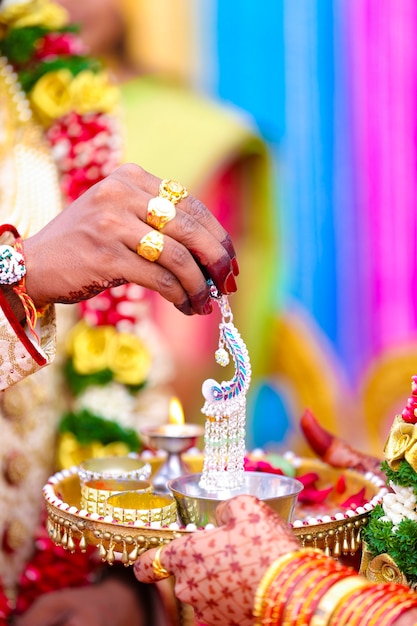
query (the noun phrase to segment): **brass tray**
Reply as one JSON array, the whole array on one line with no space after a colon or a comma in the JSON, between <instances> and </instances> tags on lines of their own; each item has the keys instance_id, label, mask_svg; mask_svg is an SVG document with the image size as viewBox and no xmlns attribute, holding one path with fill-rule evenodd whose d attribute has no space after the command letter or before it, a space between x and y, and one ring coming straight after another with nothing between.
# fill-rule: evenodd
<instances>
[{"instance_id":1,"label":"brass tray","mask_svg":"<svg viewBox=\"0 0 417 626\"><path fill-rule=\"evenodd\" d=\"M97 546L102 560L112 564L117 557L126 565L132 564L141 553L150 548L157 547L190 532L204 532L194 526L183 527L179 524L172 524L168 527L159 527L155 524L122 523L80 510L80 487L77 467L57 473L50 478L43 490L47 513L47 529L53 542L72 552L78 550L85 551L88 545ZM320 477L316 484L319 490L335 484L343 473L346 483L346 489L343 494L335 493L328 497L324 505L307 507L301 503L297 504L294 520L291 525L302 546L320 548L327 554L337 558L342 555L354 555L361 544L361 529L366 524L369 513L382 499L387 490L383 481L372 474L364 475L352 470L335 469L315 459L294 457L292 461L296 470L296 476L315 471ZM353 510L342 509L341 504L350 496L364 488L366 504ZM201 471L201 458L187 459L192 472ZM150 461L154 472L163 460L156 458Z\"/></svg>"}]
</instances>

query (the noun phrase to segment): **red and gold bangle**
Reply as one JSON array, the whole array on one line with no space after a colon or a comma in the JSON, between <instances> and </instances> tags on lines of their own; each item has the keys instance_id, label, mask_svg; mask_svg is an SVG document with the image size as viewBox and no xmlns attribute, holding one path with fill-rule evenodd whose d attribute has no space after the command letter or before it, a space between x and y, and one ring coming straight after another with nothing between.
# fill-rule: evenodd
<instances>
[{"instance_id":1,"label":"red and gold bangle","mask_svg":"<svg viewBox=\"0 0 417 626\"><path fill-rule=\"evenodd\" d=\"M392 614L394 607L396 610L400 607L405 610L405 608L411 608L417 605L417 595L414 599L411 595L409 588L402 586L397 586L396 590L390 593L386 593L358 617L357 626L387 626L392 623L393 619Z\"/></svg>"},{"instance_id":2,"label":"red and gold bangle","mask_svg":"<svg viewBox=\"0 0 417 626\"><path fill-rule=\"evenodd\" d=\"M338 582L348 577L352 577L352 573L349 570L345 569L334 571L322 576L320 580L314 579L310 581L307 589L300 588L296 590L284 610L283 617L283 622L294 624L294 626L309 626L320 601L323 596Z\"/></svg>"},{"instance_id":3,"label":"red and gold bangle","mask_svg":"<svg viewBox=\"0 0 417 626\"><path fill-rule=\"evenodd\" d=\"M361 611L361 606L370 601L373 602L373 599L369 600L371 598L379 597L379 594L387 593L383 588L387 586L382 584L376 585L368 581L368 583L362 587L359 587L356 591L350 592L340 597L339 602L335 609L331 618L331 626L344 626L351 623L355 615L359 615Z\"/></svg>"},{"instance_id":4,"label":"red and gold bangle","mask_svg":"<svg viewBox=\"0 0 417 626\"><path fill-rule=\"evenodd\" d=\"M266 600L266 593L271 583L280 571L288 563L297 556L297 552L293 552L279 558L272 563L267 570L261 580L256 591L254 602L253 615L256 620L255 622L255 626L262 626L262 619L265 608Z\"/></svg>"},{"instance_id":5,"label":"red and gold bangle","mask_svg":"<svg viewBox=\"0 0 417 626\"><path fill-rule=\"evenodd\" d=\"M349 607L348 610L340 611L334 614L334 618L331 622L331 626L367 626L369 621L370 617L374 615L376 610L386 603L388 597L389 606L392 607L392 599L398 588L397 584L381 584L373 585L370 583L367 587L363 589L362 593L356 601L352 601L350 596L346 596L340 600L339 606L346 603Z\"/></svg>"},{"instance_id":6,"label":"red and gold bangle","mask_svg":"<svg viewBox=\"0 0 417 626\"><path fill-rule=\"evenodd\" d=\"M386 613L379 618L378 626L390 626L405 612L413 608L417 608L417 594L413 593L414 597L410 597L407 599L402 600L401 605L388 608Z\"/></svg>"},{"instance_id":7,"label":"red and gold bangle","mask_svg":"<svg viewBox=\"0 0 417 626\"><path fill-rule=\"evenodd\" d=\"M287 599L291 593L295 585L299 580L304 578L306 569L310 566L311 557L303 554L304 562L301 562L301 558L296 558L283 569L279 573L270 583L268 587L265 591L265 606L262 617L263 624L269 619L271 624L279 623L282 609Z\"/></svg>"},{"instance_id":8,"label":"red and gold bangle","mask_svg":"<svg viewBox=\"0 0 417 626\"><path fill-rule=\"evenodd\" d=\"M285 582L287 589L290 583L288 579L297 574L300 567L303 562L307 562L324 556L319 549L302 549L286 555L274 561L265 573L257 589L254 602L253 615L255 619L255 626L261 626L265 623L263 619L270 618L272 609L276 608L277 596L285 591L282 588L283 582L279 574L285 574Z\"/></svg>"},{"instance_id":9,"label":"red and gold bangle","mask_svg":"<svg viewBox=\"0 0 417 626\"><path fill-rule=\"evenodd\" d=\"M271 584L266 592L267 604L264 614L264 624L267 619L274 619L269 623L274 624L281 624L283 611L288 600L300 581L305 581L308 571L313 566L310 559L302 563L297 562L296 566L289 576L285 570L285 580L280 579L284 574L276 578ZM317 569L317 567L314 563L314 568Z\"/></svg>"},{"instance_id":10,"label":"red and gold bangle","mask_svg":"<svg viewBox=\"0 0 417 626\"><path fill-rule=\"evenodd\" d=\"M322 552L321 558L317 558L309 562L308 567L310 571L304 572L301 578L304 583L302 587L298 585L299 579L295 580L288 598L280 597L282 608L282 620L286 620L286 615L291 614L293 608L295 604L304 603L306 595L311 590L317 590L317 588L324 585L326 580L331 576L334 582L335 578L338 578L345 569L341 565L327 557Z\"/></svg>"},{"instance_id":11,"label":"red and gold bangle","mask_svg":"<svg viewBox=\"0 0 417 626\"><path fill-rule=\"evenodd\" d=\"M298 594L298 589L303 594L312 587L316 588L320 581L331 575L338 574L342 571L342 566L327 557L322 553L297 566L295 575L288 577L283 583L279 580L273 581L272 588L276 587L277 591L276 594L274 616L285 624L285 614L288 610L289 605L296 603L300 596L297 596L297 600L293 600L293 596ZM303 583L302 588L299 582Z\"/></svg>"},{"instance_id":12,"label":"red and gold bangle","mask_svg":"<svg viewBox=\"0 0 417 626\"><path fill-rule=\"evenodd\" d=\"M356 575L351 575L334 584L321 598L310 621L310 626L328 626L336 608L340 602L340 598L348 596L359 589L367 586L368 582L363 578Z\"/></svg>"}]
</instances>

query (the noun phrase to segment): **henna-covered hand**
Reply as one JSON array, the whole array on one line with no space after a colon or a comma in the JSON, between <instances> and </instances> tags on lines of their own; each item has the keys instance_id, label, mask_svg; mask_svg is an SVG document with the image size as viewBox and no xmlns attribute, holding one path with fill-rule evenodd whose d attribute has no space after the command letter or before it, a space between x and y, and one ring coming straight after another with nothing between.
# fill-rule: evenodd
<instances>
[{"instance_id":1,"label":"henna-covered hand","mask_svg":"<svg viewBox=\"0 0 417 626\"><path fill-rule=\"evenodd\" d=\"M24 242L27 269L26 288L38 308L52 302L70 303L90 298L106 288L129 282L135 283L158 292L185 314L207 314L212 310L206 278L211 278L221 292L227 294L236 291L235 277L238 269L234 248L228 234L205 206L190 194L176 205L176 217L163 227L164 245L158 260L153 263L139 256L136 251L139 240L152 229L146 222L146 213L149 200L158 195L161 180L136 165L128 164L119 168L103 181L93 186L38 233Z\"/></svg>"},{"instance_id":2,"label":"henna-covered hand","mask_svg":"<svg viewBox=\"0 0 417 626\"><path fill-rule=\"evenodd\" d=\"M221 526L213 530L199 531L173 541L163 549L160 555L160 564L175 576L175 593L181 601L193 606L198 620L209 626L249 626L253 624L252 613L255 593L261 579L269 565L281 555L299 549L299 543L288 525L263 502L252 496L242 495L219 505L216 518ZM156 579L152 566L156 550L149 550L142 555L134 565L136 577L143 582L152 582Z\"/></svg>"},{"instance_id":3,"label":"henna-covered hand","mask_svg":"<svg viewBox=\"0 0 417 626\"><path fill-rule=\"evenodd\" d=\"M325 462L333 467L354 469L362 473L371 472L385 480L387 479L381 468L381 460L375 457L364 453L351 447L347 442L333 435L324 429L310 410L306 409L302 416L300 423L301 428L306 439L312 450Z\"/></svg>"}]
</instances>

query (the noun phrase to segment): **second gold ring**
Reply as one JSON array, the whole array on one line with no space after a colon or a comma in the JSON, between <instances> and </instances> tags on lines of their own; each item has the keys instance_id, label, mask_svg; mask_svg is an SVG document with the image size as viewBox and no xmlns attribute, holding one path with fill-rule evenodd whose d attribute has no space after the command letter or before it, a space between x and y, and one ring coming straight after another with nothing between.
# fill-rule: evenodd
<instances>
[{"instance_id":1,"label":"second gold ring","mask_svg":"<svg viewBox=\"0 0 417 626\"><path fill-rule=\"evenodd\" d=\"M152 230L144 236L140 241L137 247L137 254L147 260L153 262L157 261L159 258L164 246L164 239L163 234L156 230Z\"/></svg>"},{"instance_id":2,"label":"second gold ring","mask_svg":"<svg viewBox=\"0 0 417 626\"><path fill-rule=\"evenodd\" d=\"M175 217L176 213L176 209L174 203L167 198L158 196L151 198L148 204L146 219L147 224L158 230L162 229L165 225Z\"/></svg>"}]
</instances>

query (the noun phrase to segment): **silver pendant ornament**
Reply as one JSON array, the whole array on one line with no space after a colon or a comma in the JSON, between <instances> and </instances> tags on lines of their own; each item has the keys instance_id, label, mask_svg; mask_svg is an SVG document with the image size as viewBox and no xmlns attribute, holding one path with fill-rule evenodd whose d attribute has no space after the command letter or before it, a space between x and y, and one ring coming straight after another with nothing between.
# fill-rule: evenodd
<instances>
[{"instance_id":1,"label":"silver pendant ornament","mask_svg":"<svg viewBox=\"0 0 417 626\"><path fill-rule=\"evenodd\" d=\"M206 401L201 411L206 417L204 447L204 463L199 486L209 492L216 493L220 491L238 488L243 484L244 470L246 423L246 395L250 384L251 374L251 367L247 348L233 322L233 315L227 297L219 293L213 283L209 281L211 294L219 306L222 318L219 327L219 347L215 354L215 361L222 366L227 366L230 360L229 355L233 358L235 373L231 380L219 382L213 379L206 379L202 386L202 394Z\"/></svg>"}]
</instances>

